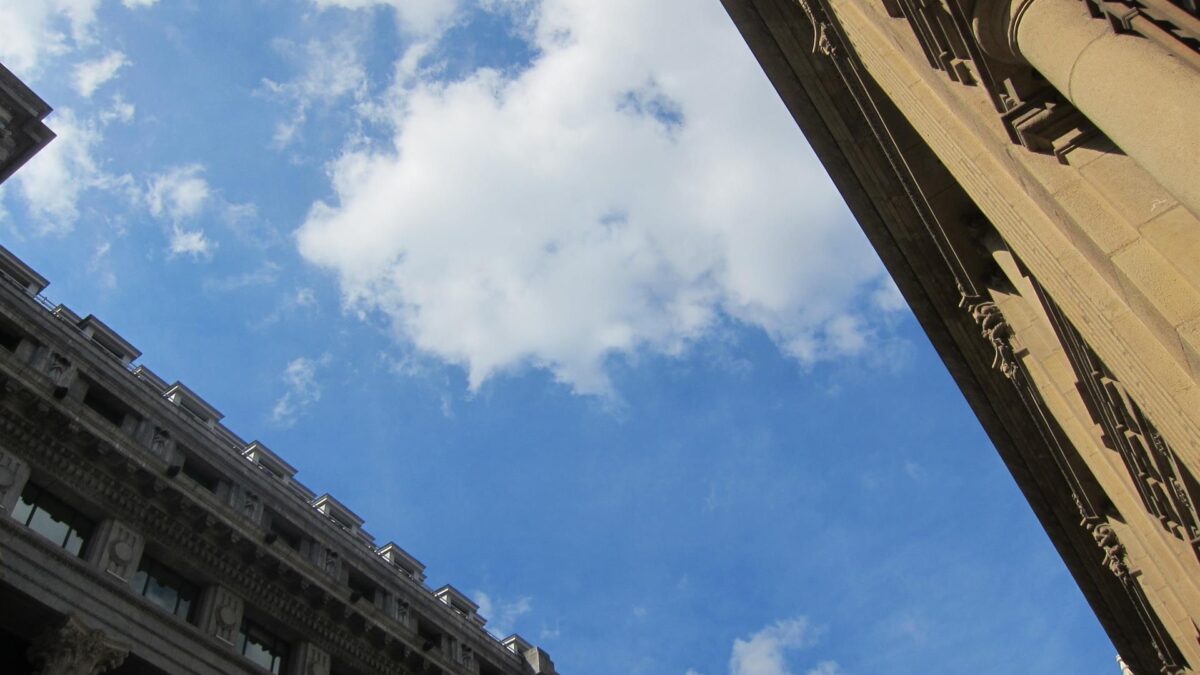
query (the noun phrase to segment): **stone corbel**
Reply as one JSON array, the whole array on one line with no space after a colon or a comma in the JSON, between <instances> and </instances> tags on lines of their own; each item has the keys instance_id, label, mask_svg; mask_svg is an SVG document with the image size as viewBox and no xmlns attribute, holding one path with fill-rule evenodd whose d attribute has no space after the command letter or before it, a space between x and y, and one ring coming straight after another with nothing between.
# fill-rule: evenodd
<instances>
[{"instance_id":1,"label":"stone corbel","mask_svg":"<svg viewBox=\"0 0 1200 675\"><path fill-rule=\"evenodd\" d=\"M0 517L8 517L12 512L18 501L30 474L30 470L28 464L11 453L0 448Z\"/></svg>"},{"instance_id":2,"label":"stone corbel","mask_svg":"<svg viewBox=\"0 0 1200 675\"><path fill-rule=\"evenodd\" d=\"M117 520L110 520L103 522L90 548L93 565L123 582L127 582L137 569L144 549L144 537Z\"/></svg>"},{"instance_id":3,"label":"stone corbel","mask_svg":"<svg viewBox=\"0 0 1200 675\"><path fill-rule=\"evenodd\" d=\"M312 643L304 642L299 645L289 669L289 675L329 675L331 670L331 659L327 653Z\"/></svg>"},{"instance_id":4,"label":"stone corbel","mask_svg":"<svg viewBox=\"0 0 1200 675\"><path fill-rule=\"evenodd\" d=\"M243 600L223 586L212 586L205 593L201 609L199 623L202 630L233 646L236 640L241 626L244 607Z\"/></svg>"},{"instance_id":5,"label":"stone corbel","mask_svg":"<svg viewBox=\"0 0 1200 675\"><path fill-rule=\"evenodd\" d=\"M39 667L38 675L98 675L119 667L128 656L128 646L113 640L102 630L89 628L72 614L58 625L48 630L34 640L27 652L27 656L32 663Z\"/></svg>"}]
</instances>

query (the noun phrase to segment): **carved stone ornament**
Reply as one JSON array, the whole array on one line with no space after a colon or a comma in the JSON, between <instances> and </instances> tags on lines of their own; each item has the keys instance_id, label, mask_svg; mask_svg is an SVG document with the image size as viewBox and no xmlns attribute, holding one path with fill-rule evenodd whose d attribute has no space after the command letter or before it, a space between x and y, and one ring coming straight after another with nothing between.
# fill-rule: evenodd
<instances>
[{"instance_id":1,"label":"carved stone ornament","mask_svg":"<svg viewBox=\"0 0 1200 675\"><path fill-rule=\"evenodd\" d=\"M97 566L107 573L124 581L128 581L137 568L144 545L143 537L119 521L111 520L105 523L100 535L100 543Z\"/></svg>"},{"instance_id":2,"label":"carved stone ornament","mask_svg":"<svg viewBox=\"0 0 1200 675\"><path fill-rule=\"evenodd\" d=\"M220 586L210 587L204 625L205 630L219 639L232 645L235 641L241 624L243 609L243 603L242 599L225 588Z\"/></svg>"},{"instance_id":3,"label":"carved stone ornament","mask_svg":"<svg viewBox=\"0 0 1200 675\"><path fill-rule=\"evenodd\" d=\"M155 454L161 457L166 457L170 449L171 439L170 433L165 429L155 426L153 433L150 448Z\"/></svg>"},{"instance_id":4,"label":"carved stone ornament","mask_svg":"<svg viewBox=\"0 0 1200 675\"><path fill-rule=\"evenodd\" d=\"M30 471L27 464L12 454L0 449L0 518L5 513L10 513L18 500Z\"/></svg>"},{"instance_id":5,"label":"carved stone ornament","mask_svg":"<svg viewBox=\"0 0 1200 675\"><path fill-rule=\"evenodd\" d=\"M47 373L52 381L57 386L67 386L68 374L72 365L70 360L61 354L56 352L51 354L47 366Z\"/></svg>"},{"instance_id":6,"label":"carved stone ornament","mask_svg":"<svg viewBox=\"0 0 1200 675\"><path fill-rule=\"evenodd\" d=\"M88 627L72 614L57 626L45 632L34 640L27 652L27 656L32 663L40 667L38 675L98 675L119 667L128 656L128 647L110 639L104 631Z\"/></svg>"},{"instance_id":7,"label":"carved stone ornament","mask_svg":"<svg viewBox=\"0 0 1200 675\"><path fill-rule=\"evenodd\" d=\"M961 302L959 306L966 309L981 329L981 335L990 342L994 350L992 368L997 368L1009 379L1015 378L1019 368L1011 346L1012 331L1001 311L995 303L980 296L968 294L960 285Z\"/></svg>"}]
</instances>

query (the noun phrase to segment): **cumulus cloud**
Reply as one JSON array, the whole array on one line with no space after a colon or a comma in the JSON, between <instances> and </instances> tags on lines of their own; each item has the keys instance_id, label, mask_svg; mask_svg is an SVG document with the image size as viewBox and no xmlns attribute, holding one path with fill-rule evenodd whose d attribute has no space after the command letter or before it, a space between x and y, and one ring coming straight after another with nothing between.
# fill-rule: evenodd
<instances>
[{"instance_id":1,"label":"cumulus cloud","mask_svg":"<svg viewBox=\"0 0 1200 675\"><path fill-rule=\"evenodd\" d=\"M760 630L746 639L736 639L733 645L729 667L730 675L793 675L786 658L789 652L812 646L819 634L804 616L777 622ZM836 661L825 660L806 671L806 675L844 675Z\"/></svg>"},{"instance_id":2,"label":"cumulus cloud","mask_svg":"<svg viewBox=\"0 0 1200 675\"><path fill-rule=\"evenodd\" d=\"M170 257L189 256L196 260L209 259L217 245L206 236L203 230L189 230L177 225L173 225L170 232L168 251Z\"/></svg>"},{"instance_id":3,"label":"cumulus cloud","mask_svg":"<svg viewBox=\"0 0 1200 675\"><path fill-rule=\"evenodd\" d=\"M105 172L95 158L95 152L102 140L102 135L93 121L80 119L71 109L61 109L55 113L52 124L57 136L13 176L19 192L26 202L40 233L63 235L71 231L79 217L79 202L84 191L93 188L116 188L128 181L128 177L114 177Z\"/></svg>"},{"instance_id":4,"label":"cumulus cloud","mask_svg":"<svg viewBox=\"0 0 1200 675\"><path fill-rule=\"evenodd\" d=\"M177 222L193 218L203 210L211 195L211 190L207 181L203 176L204 168L197 164L174 167L151 178L145 196L148 209L153 216Z\"/></svg>"},{"instance_id":5,"label":"cumulus cloud","mask_svg":"<svg viewBox=\"0 0 1200 675\"><path fill-rule=\"evenodd\" d=\"M149 7L156 4L158 0L122 0L124 6L128 8Z\"/></svg>"},{"instance_id":6,"label":"cumulus cloud","mask_svg":"<svg viewBox=\"0 0 1200 675\"><path fill-rule=\"evenodd\" d=\"M384 312L403 341L467 370L472 389L497 373L528 365L545 368L579 393L610 393L605 360L642 351L676 355L727 317L765 329L785 351L804 363L861 352L873 339L868 295L882 276L881 268L769 83L717 2L545 0L532 10L535 61L519 72L476 71L458 81L406 80L394 116L395 135L385 148L346 150L330 167L335 199L315 203L296 236L304 257L336 272L349 307ZM677 31L679 16L688 16L688 31Z\"/></svg>"},{"instance_id":7,"label":"cumulus cloud","mask_svg":"<svg viewBox=\"0 0 1200 675\"><path fill-rule=\"evenodd\" d=\"M532 601L530 597L522 596L510 602L493 601L487 593L480 591L475 593L474 600L479 608L478 613L488 620L487 627L491 633L499 638L504 638L513 633L518 619L530 612L532 608Z\"/></svg>"},{"instance_id":8,"label":"cumulus cloud","mask_svg":"<svg viewBox=\"0 0 1200 675\"><path fill-rule=\"evenodd\" d=\"M319 368L328 365L332 356L325 355L318 359L299 357L289 362L284 371L282 378L287 390L277 401L272 411L271 420L282 426L289 427L312 405L321 399L321 388L317 378Z\"/></svg>"},{"instance_id":9,"label":"cumulus cloud","mask_svg":"<svg viewBox=\"0 0 1200 675\"><path fill-rule=\"evenodd\" d=\"M73 72L73 82L76 90L82 97L89 98L101 86L116 77L119 70L130 63L124 53L118 51L114 51L101 58L95 60L83 62L77 65Z\"/></svg>"}]
</instances>

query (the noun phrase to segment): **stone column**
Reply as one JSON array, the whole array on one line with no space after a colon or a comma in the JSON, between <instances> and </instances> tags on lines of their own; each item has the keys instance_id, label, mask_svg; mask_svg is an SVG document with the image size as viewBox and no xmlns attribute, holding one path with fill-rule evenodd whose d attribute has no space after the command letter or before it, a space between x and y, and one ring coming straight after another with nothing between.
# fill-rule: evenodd
<instances>
[{"instance_id":1,"label":"stone column","mask_svg":"<svg viewBox=\"0 0 1200 675\"><path fill-rule=\"evenodd\" d=\"M39 666L38 675L98 675L120 666L128 655L128 647L113 641L101 630L89 628L72 615L60 624L44 633L33 641L27 652L27 656L34 665Z\"/></svg>"},{"instance_id":2,"label":"stone column","mask_svg":"<svg viewBox=\"0 0 1200 675\"><path fill-rule=\"evenodd\" d=\"M330 675L331 665L330 655L312 643L305 642L300 644L289 661L289 675Z\"/></svg>"},{"instance_id":3,"label":"stone column","mask_svg":"<svg viewBox=\"0 0 1200 675\"><path fill-rule=\"evenodd\" d=\"M1200 215L1200 127L1195 122L1195 111L1200 109L1200 73L1150 40L1139 36L1114 33L1107 21L1093 18L1080 0L978 0L974 12L974 30L984 51L1000 61L1032 65L1102 131L1196 215Z\"/></svg>"},{"instance_id":4,"label":"stone column","mask_svg":"<svg viewBox=\"0 0 1200 675\"><path fill-rule=\"evenodd\" d=\"M13 509L16 505L29 477L30 469L24 461L7 451L0 449L0 517L11 517Z\"/></svg>"},{"instance_id":5,"label":"stone column","mask_svg":"<svg viewBox=\"0 0 1200 675\"><path fill-rule=\"evenodd\" d=\"M198 623L199 627L204 631L234 647L241 627L244 605L243 600L222 586L214 586L207 589L202 600Z\"/></svg>"},{"instance_id":6,"label":"stone column","mask_svg":"<svg viewBox=\"0 0 1200 675\"><path fill-rule=\"evenodd\" d=\"M107 520L102 523L88 548L90 561L97 567L123 582L128 582L138 567L144 547L144 538L139 534L121 522L113 520Z\"/></svg>"}]
</instances>

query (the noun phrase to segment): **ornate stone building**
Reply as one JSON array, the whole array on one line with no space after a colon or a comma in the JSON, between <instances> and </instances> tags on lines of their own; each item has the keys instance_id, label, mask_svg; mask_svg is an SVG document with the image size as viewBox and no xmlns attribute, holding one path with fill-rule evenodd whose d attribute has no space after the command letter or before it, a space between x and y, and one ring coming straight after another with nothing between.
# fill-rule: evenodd
<instances>
[{"instance_id":1,"label":"ornate stone building","mask_svg":"<svg viewBox=\"0 0 1200 675\"><path fill-rule=\"evenodd\" d=\"M1200 124L1200 19L1196 0L721 0L840 190L988 433L1121 655L1124 668L1138 675L1200 672L1200 406Z\"/></svg>"},{"instance_id":2,"label":"ornate stone building","mask_svg":"<svg viewBox=\"0 0 1200 675\"><path fill-rule=\"evenodd\" d=\"M424 566L394 542L379 546L358 516L331 495L316 495L296 479L296 469L259 441L247 442L222 424L220 412L181 382L169 384L137 361L141 352L93 315L82 317L42 296L47 280L0 246L0 671L7 675L189 674L274 673L293 675L556 675L548 654L514 634L500 641L489 634L475 604L449 584L433 591L425 582ZM50 109L0 66L0 180L54 136L40 122Z\"/></svg>"},{"instance_id":3,"label":"ornate stone building","mask_svg":"<svg viewBox=\"0 0 1200 675\"><path fill-rule=\"evenodd\" d=\"M258 440L249 443L221 424L222 414L183 383L166 383L143 365L132 365L141 352L93 315L82 317L42 296L47 281L0 246L0 664L5 675L37 672L45 675L275 673L294 675L555 675L549 656L516 634L499 641L486 632L476 604L452 586L428 588L423 565L394 542L379 546L358 516L331 495L316 495L296 479L296 469Z\"/></svg>"},{"instance_id":4,"label":"ornate stone building","mask_svg":"<svg viewBox=\"0 0 1200 675\"><path fill-rule=\"evenodd\" d=\"M0 63L0 184L56 136L42 121L51 111L50 107L4 66Z\"/></svg>"}]
</instances>

